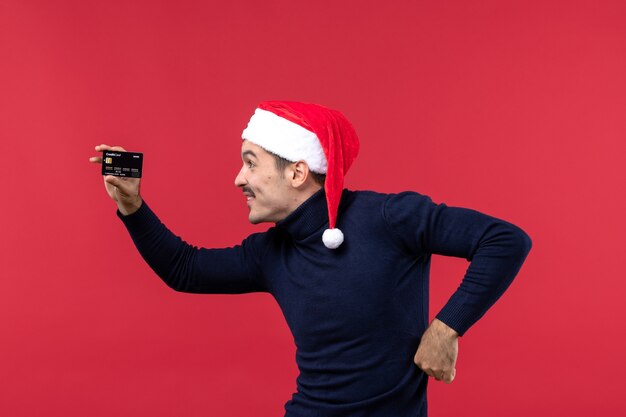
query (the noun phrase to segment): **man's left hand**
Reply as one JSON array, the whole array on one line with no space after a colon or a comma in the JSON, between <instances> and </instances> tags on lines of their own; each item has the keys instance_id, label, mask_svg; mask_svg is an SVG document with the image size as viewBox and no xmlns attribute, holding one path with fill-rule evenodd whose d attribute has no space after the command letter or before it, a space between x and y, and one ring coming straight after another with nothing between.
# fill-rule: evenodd
<instances>
[{"instance_id":1,"label":"man's left hand","mask_svg":"<svg viewBox=\"0 0 626 417\"><path fill-rule=\"evenodd\" d=\"M427 374L439 381L443 381L449 384L454 380L456 371L455 368L458 352L458 333L438 319L434 319L423 335L414 358L415 364Z\"/></svg>"}]
</instances>

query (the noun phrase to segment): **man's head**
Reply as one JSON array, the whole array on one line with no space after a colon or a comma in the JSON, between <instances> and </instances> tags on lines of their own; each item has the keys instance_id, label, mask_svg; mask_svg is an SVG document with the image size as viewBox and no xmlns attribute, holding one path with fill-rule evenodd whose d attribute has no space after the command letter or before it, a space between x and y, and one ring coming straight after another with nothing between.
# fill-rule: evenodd
<instances>
[{"instance_id":1,"label":"man's head","mask_svg":"<svg viewBox=\"0 0 626 417\"><path fill-rule=\"evenodd\" d=\"M357 155L359 148L359 142L353 127L342 113L316 104L280 101L267 101L260 104L241 135L244 140L242 148L242 156L250 156L255 151L245 148L254 145L264 152L273 154L275 169L272 174L267 164L262 176L252 176L258 187L276 191L281 190L286 200L266 200L266 204L255 204L258 208L263 210L250 215L250 220L254 222L267 221L277 221L268 219L284 218L288 208L295 208L304 201L299 197L311 196L310 190L317 191L323 183L327 203L329 226L322 236L323 243L329 248L337 248L343 241L343 233L335 227L340 199L342 194L344 177ZM244 165L235 183L246 188L245 182L251 182L243 176L247 162L251 173L254 165L252 161L244 159ZM249 202L260 203L260 196L256 195ZM313 179L313 173L319 174L319 178ZM309 188L312 181L314 188Z\"/></svg>"},{"instance_id":2,"label":"man's head","mask_svg":"<svg viewBox=\"0 0 626 417\"><path fill-rule=\"evenodd\" d=\"M323 175L313 173L309 168L307 163L303 161L292 162L268 152L259 146L247 140L243 140L241 150L242 166L235 180L235 185L241 188L246 197L249 210L249 221L254 224L265 222L277 222L283 219L323 186Z\"/></svg>"}]
</instances>

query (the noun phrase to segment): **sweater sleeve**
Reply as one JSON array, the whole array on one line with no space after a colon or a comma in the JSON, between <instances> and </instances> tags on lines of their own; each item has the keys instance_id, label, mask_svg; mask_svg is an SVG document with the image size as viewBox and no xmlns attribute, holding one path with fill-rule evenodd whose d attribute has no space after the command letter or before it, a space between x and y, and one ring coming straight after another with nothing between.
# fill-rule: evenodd
<instances>
[{"instance_id":1,"label":"sweater sleeve","mask_svg":"<svg viewBox=\"0 0 626 417\"><path fill-rule=\"evenodd\" d=\"M216 249L199 248L187 243L173 233L162 223L144 200L136 212L125 216L118 209L116 213L126 227L135 245L143 258L159 277L170 287L178 292L199 293L232 294L266 291L263 284L255 248L262 237L261 233L254 234L245 239L241 244L233 247Z\"/></svg>"},{"instance_id":2,"label":"sweater sleeve","mask_svg":"<svg viewBox=\"0 0 626 417\"><path fill-rule=\"evenodd\" d=\"M436 317L462 335L493 305L509 286L524 262L532 246L531 238L520 228L510 223L468 208L456 207L433 203L430 197L413 192L406 192L398 194L392 194L387 200L383 208L383 216L405 249L416 256L423 254L435 254L465 258L471 262L458 288Z\"/></svg>"}]
</instances>

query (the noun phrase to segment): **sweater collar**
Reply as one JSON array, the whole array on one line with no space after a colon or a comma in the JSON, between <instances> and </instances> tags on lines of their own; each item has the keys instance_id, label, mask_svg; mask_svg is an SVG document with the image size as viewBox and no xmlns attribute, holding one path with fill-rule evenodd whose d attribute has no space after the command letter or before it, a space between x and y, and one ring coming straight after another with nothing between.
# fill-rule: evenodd
<instances>
[{"instance_id":1,"label":"sweater collar","mask_svg":"<svg viewBox=\"0 0 626 417\"><path fill-rule=\"evenodd\" d=\"M328 226L328 214L325 190L321 188L299 206L285 218L276 223L277 228L284 230L296 240L302 240L316 232L324 225Z\"/></svg>"}]
</instances>

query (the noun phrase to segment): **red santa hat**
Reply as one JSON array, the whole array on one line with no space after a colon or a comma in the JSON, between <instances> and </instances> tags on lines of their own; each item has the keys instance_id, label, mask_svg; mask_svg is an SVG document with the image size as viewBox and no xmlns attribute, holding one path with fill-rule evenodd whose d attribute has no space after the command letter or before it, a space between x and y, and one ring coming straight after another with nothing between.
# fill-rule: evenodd
<instances>
[{"instance_id":1,"label":"red santa hat","mask_svg":"<svg viewBox=\"0 0 626 417\"><path fill-rule=\"evenodd\" d=\"M292 162L303 160L307 163L311 171L326 175L324 188L328 207L329 227L323 234L323 241L326 247L334 249L340 246L344 239L343 233L336 226L338 208L343 188L344 177L358 154L359 148L359 140L353 127L344 115L338 111L314 104L280 101L267 101L259 104L242 135L242 139L246 139L268 151Z\"/></svg>"}]
</instances>

